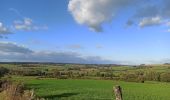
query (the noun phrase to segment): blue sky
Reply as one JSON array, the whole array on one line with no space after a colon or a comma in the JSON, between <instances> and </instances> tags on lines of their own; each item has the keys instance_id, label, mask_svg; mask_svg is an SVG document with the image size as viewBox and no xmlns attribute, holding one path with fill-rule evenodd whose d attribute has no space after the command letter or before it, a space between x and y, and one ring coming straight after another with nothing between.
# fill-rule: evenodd
<instances>
[{"instance_id":1,"label":"blue sky","mask_svg":"<svg viewBox=\"0 0 170 100\"><path fill-rule=\"evenodd\" d=\"M0 47L0 52L2 56L0 57L1 61L35 61L58 62L65 62L82 63L84 60L84 63L113 63L130 64L153 63L162 63L169 62L170 56L170 47L169 45L170 41L169 37L170 37L169 29L170 29L169 21L169 17L166 6L168 0L158 0L159 3L155 3L155 1L151 0L150 1L144 0L140 2L141 0L104 0L99 1L93 0L0 0ZM30 57L23 57L22 59L20 50L32 51L34 53L24 54ZM51 59L40 59L40 51L44 57L48 57ZM133 6L135 5L139 5L142 3L147 6ZM77 56L69 59L71 53L72 56L78 55ZM153 8L152 12L148 12ZM100 9L98 6L95 5L100 5ZM62 60L60 59L63 54ZM53 56L59 56L58 58ZM71 59L77 59L75 60L69 60Z\"/></svg>"}]
</instances>

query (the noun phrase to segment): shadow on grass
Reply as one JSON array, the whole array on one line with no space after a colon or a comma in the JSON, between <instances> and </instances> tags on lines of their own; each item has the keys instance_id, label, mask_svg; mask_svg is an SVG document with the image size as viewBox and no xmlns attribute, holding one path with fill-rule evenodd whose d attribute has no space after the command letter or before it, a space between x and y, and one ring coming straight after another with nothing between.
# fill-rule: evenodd
<instances>
[{"instance_id":1,"label":"shadow on grass","mask_svg":"<svg viewBox=\"0 0 170 100\"><path fill-rule=\"evenodd\" d=\"M38 89L42 87L41 85L43 84L25 84L25 88L28 89Z\"/></svg>"},{"instance_id":2,"label":"shadow on grass","mask_svg":"<svg viewBox=\"0 0 170 100\"><path fill-rule=\"evenodd\" d=\"M80 94L78 93L61 93L63 94L53 95L43 96L43 98L48 99L56 99L59 98L57 99L65 97L69 97Z\"/></svg>"}]
</instances>

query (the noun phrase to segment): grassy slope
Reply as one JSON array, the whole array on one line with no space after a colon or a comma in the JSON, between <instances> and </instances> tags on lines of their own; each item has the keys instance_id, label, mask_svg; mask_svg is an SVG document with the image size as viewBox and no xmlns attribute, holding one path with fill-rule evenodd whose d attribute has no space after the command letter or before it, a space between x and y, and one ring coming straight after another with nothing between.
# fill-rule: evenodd
<instances>
[{"instance_id":1,"label":"grassy slope","mask_svg":"<svg viewBox=\"0 0 170 100\"><path fill-rule=\"evenodd\" d=\"M123 90L123 94L124 100L169 100L170 96L170 84L166 83L159 83L149 82L142 84L144 83L133 83L123 82L119 82L104 80L62 80L50 79L46 79L38 80L32 77L17 77L14 79L24 81L29 88L34 88L38 96L47 98L51 98L51 100L69 100L79 100L115 100L112 98L114 98L112 90L112 87L116 85L116 84L120 84L122 86Z\"/></svg>"}]
</instances>

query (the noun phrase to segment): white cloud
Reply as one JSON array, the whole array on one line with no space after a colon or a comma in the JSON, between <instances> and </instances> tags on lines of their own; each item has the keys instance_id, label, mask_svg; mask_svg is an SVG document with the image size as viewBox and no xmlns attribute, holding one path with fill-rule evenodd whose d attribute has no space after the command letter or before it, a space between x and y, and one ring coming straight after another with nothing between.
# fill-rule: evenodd
<instances>
[{"instance_id":1,"label":"white cloud","mask_svg":"<svg viewBox=\"0 0 170 100\"><path fill-rule=\"evenodd\" d=\"M23 20L18 20L14 21L14 25L13 25L16 30L29 31L34 31L41 30L45 30L49 28L46 26L42 26L36 25L34 24L32 19L28 18L24 18Z\"/></svg>"},{"instance_id":2,"label":"white cloud","mask_svg":"<svg viewBox=\"0 0 170 100\"><path fill-rule=\"evenodd\" d=\"M25 53L23 54L28 53L34 52L33 51L23 46L20 46L15 43L11 42L0 42L0 52L11 53Z\"/></svg>"},{"instance_id":3,"label":"white cloud","mask_svg":"<svg viewBox=\"0 0 170 100\"><path fill-rule=\"evenodd\" d=\"M35 25L32 19L28 18L24 18L23 20L16 20L13 22L13 26L12 24L10 28L9 26L9 28L5 26L1 21L0 24L0 38L9 38L6 36L12 33L15 33L15 31L37 31L42 30L46 30L49 28L45 25Z\"/></svg>"},{"instance_id":4,"label":"white cloud","mask_svg":"<svg viewBox=\"0 0 170 100\"><path fill-rule=\"evenodd\" d=\"M170 32L170 29L169 29L165 32Z\"/></svg>"},{"instance_id":5,"label":"white cloud","mask_svg":"<svg viewBox=\"0 0 170 100\"><path fill-rule=\"evenodd\" d=\"M168 28L166 31L166 32L170 32L170 21L168 21L165 23Z\"/></svg>"},{"instance_id":6,"label":"white cloud","mask_svg":"<svg viewBox=\"0 0 170 100\"><path fill-rule=\"evenodd\" d=\"M4 35L11 34L11 31L6 27L4 25L1 21L0 24L0 38L2 38L6 36Z\"/></svg>"},{"instance_id":7,"label":"white cloud","mask_svg":"<svg viewBox=\"0 0 170 100\"><path fill-rule=\"evenodd\" d=\"M97 56L84 56L78 53L74 52L58 52L52 51L54 52L44 51L34 51L30 49L25 47L26 46L21 46L15 43L11 42L0 42L0 60L1 62L5 61L16 62L48 62L65 63L113 63L113 62L109 60L103 59L101 57Z\"/></svg>"},{"instance_id":8,"label":"white cloud","mask_svg":"<svg viewBox=\"0 0 170 100\"><path fill-rule=\"evenodd\" d=\"M136 11L132 18L130 19L133 20L138 23L139 20L139 26L142 27L147 27L151 26L160 25L167 26L167 22L166 24L165 22L170 19L170 8L169 4L170 6L170 1L168 0L157 0L157 2L156 2L153 0L148 0L148 1L144 3L146 4L140 4L144 6L139 6L138 8L140 9L136 9ZM141 19L143 20L140 20Z\"/></svg>"},{"instance_id":9,"label":"white cloud","mask_svg":"<svg viewBox=\"0 0 170 100\"><path fill-rule=\"evenodd\" d=\"M0 62L47 62L64 63L76 63L93 64L137 64L144 63L148 64L163 63L167 63L169 59L165 61L166 60L155 60L151 61L149 60L145 60L127 61L123 61L119 60L115 61L105 59L99 56L84 56L81 54L74 52L64 52L46 51L34 51L30 49L12 42L0 42Z\"/></svg>"},{"instance_id":10,"label":"white cloud","mask_svg":"<svg viewBox=\"0 0 170 100\"><path fill-rule=\"evenodd\" d=\"M139 26L142 27L153 26L157 25L161 25L162 24L162 20L161 17L157 16L156 17L152 17L144 18L140 21Z\"/></svg>"},{"instance_id":11,"label":"white cloud","mask_svg":"<svg viewBox=\"0 0 170 100\"><path fill-rule=\"evenodd\" d=\"M170 21L168 21L167 23L166 21L166 26L170 27Z\"/></svg>"},{"instance_id":12,"label":"white cloud","mask_svg":"<svg viewBox=\"0 0 170 100\"><path fill-rule=\"evenodd\" d=\"M141 27L148 27L158 25L164 25L166 24L161 22L163 22L170 19L170 1L168 0L157 0L157 2L156 2L153 0L70 0L68 7L68 9L71 13L76 22L82 25L88 26L91 30L93 30L97 32L99 32L103 31L103 24L111 22L117 15L122 15L126 17L130 17L125 21L126 25L127 26L138 25ZM126 11L130 12L127 16L124 14L127 14Z\"/></svg>"},{"instance_id":13,"label":"white cloud","mask_svg":"<svg viewBox=\"0 0 170 100\"><path fill-rule=\"evenodd\" d=\"M102 30L102 24L105 23L110 22L112 19L120 9L124 8L125 10L125 7L131 4L135 4L134 3L139 0L70 0L68 7L69 10L73 16L76 21L80 24L88 26L91 30L93 30L97 32L101 32Z\"/></svg>"},{"instance_id":14,"label":"white cloud","mask_svg":"<svg viewBox=\"0 0 170 100\"><path fill-rule=\"evenodd\" d=\"M6 34L11 33L9 29L6 27L4 25L1 21L0 23L0 34Z\"/></svg>"}]
</instances>

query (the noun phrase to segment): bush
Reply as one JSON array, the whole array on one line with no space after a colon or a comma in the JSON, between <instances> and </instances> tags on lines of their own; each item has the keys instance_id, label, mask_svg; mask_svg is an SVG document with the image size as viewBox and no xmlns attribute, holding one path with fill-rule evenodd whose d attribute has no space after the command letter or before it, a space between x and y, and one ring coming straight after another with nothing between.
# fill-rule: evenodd
<instances>
[{"instance_id":1,"label":"bush","mask_svg":"<svg viewBox=\"0 0 170 100\"><path fill-rule=\"evenodd\" d=\"M4 95L0 95L2 96L1 99L4 100L46 100L42 98L37 98L34 93L34 90L26 90L24 89L24 85L21 83L19 82L7 81L3 84L4 88L4 89L2 93Z\"/></svg>"},{"instance_id":2,"label":"bush","mask_svg":"<svg viewBox=\"0 0 170 100\"><path fill-rule=\"evenodd\" d=\"M6 68L2 67L0 67L0 77L2 77L10 71Z\"/></svg>"},{"instance_id":3,"label":"bush","mask_svg":"<svg viewBox=\"0 0 170 100\"><path fill-rule=\"evenodd\" d=\"M160 76L161 81L164 82L170 82L170 73L162 73Z\"/></svg>"},{"instance_id":4,"label":"bush","mask_svg":"<svg viewBox=\"0 0 170 100\"><path fill-rule=\"evenodd\" d=\"M160 73L153 71L149 71L147 72L146 72L144 76L145 78L145 80L152 81L160 81Z\"/></svg>"}]
</instances>

